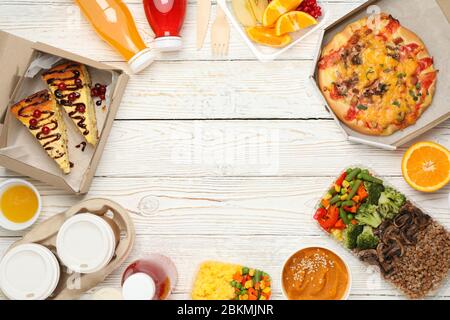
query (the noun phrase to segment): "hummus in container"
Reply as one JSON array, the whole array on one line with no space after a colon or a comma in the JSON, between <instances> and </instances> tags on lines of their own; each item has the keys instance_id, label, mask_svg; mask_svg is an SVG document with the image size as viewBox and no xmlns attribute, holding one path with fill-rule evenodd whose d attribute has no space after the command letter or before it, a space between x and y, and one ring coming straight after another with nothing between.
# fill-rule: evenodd
<instances>
[{"instance_id":1,"label":"hummus in container","mask_svg":"<svg viewBox=\"0 0 450 320\"><path fill-rule=\"evenodd\" d=\"M287 299L292 300L343 300L347 299L349 292L351 279L348 267L340 257L328 249L317 247L305 248L297 252L288 259L285 264L282 273L282 285L283 291Z\"/></svg>"}]
</instances>

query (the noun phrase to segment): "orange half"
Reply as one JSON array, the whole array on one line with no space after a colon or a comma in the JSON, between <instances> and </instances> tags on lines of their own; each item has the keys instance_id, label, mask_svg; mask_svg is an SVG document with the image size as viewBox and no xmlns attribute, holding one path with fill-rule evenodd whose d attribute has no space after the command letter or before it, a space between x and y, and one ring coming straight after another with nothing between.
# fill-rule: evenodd
<instances>
[{"instance_id":1,"label":"orange half","mask_svg":"<svg viewBox=\"0 0 450 320\"><path fill-rule=\"evenodd\" d=\"M304 0L275 0L271 1L265 10L263 16L263 25L267 27L275 24L280 16L284 14L297 8Z\"/></svg>"},{"instance_id":2,"label":"orange half","mask_svg":"<svg viewBox=\"0 0 450 320\"><path fill-rule=\"evenodd\" d=\"M431 142L420 142L408 149L403 158L402 165L402 170L404 178L411 187L422 192L434 192L446 186L450 181L450 152L444 147L438 144Z\"/></svg>"}]
</instances>

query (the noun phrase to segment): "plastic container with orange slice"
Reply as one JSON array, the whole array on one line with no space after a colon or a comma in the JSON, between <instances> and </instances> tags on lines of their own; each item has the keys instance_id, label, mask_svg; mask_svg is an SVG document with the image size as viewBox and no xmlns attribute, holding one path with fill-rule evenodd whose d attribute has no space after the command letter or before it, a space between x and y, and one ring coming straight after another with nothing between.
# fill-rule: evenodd
<instances>
[{"instance_id":1,"label":"plastic container with orange slice","mask_svg":"<svg viewBox=\"0 0 450 320\"><path fill-rule=\"evenodd\" d=\"M321 9L320 17L316 19L311 15L305 12L296 10L304 0L235 0L231 1L223 0L216 1L223 9L232 24L256 57L261 61L272 61L299 43L308 36L317 30L322 28L328 16L328 10L324 2L319 0L317 4Z\"/></svg>"}]
</instances>

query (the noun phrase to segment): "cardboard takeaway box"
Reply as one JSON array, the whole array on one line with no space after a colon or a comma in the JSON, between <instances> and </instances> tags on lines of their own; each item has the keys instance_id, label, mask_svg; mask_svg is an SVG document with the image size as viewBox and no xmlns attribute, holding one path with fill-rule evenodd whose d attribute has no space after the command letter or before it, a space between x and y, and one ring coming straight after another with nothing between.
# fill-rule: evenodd
<instances>
[{"instance_id":1,"label":"cardboard takeaway box","mask_svg":"<svg viewBox=\"0 0 450 320\"><path fill-rule=\"evenodd\" d=\"M87 193L92 181L128 81L128 75L122 70L37 42L32 42L1 31L0 32L0 165L22 175L26 175L54 186L78 194ZM17 121L9 111L11 105L20 100L40 90L47 88L46 82L42 81L40 76L44 69L65 61L73 61L81 63L87 67L93 83L107 84L106 102L103 107L96 107L97 123L99 134L99 141L95 148L89 145L85 148L81 147L84 139L78 131L71 119L63 112L64 120L66 124L68 137L69 157L74 166L70 174L64 175L56 163L49 157L36 139L28 132L27 128Z\"/></svg>"},{"instance_id":2,"label":"cardboard takeaway box","mask_svg":"<svg viewBox=\"0 0 450 320\"><path fill-rule=\"evenodd\" d=\"M313 83L313 87L317 89L318 94L326 109L330 112L348 140L389 150L394 150L450 118L450 39L450 0L369 0L322 31L321 44L316 56L313 70L310 77ZM387 137L377 137L362 134L350 129L336 117L327 103L319 88L317 75L318 65L321 55L322 48L338 33L344 29L347 25L369 15L385 11L400 20L401 24L415 32L424 42L434 59L435 67L439 70L436 91L432 105L420 118L416 124Z\"/></svg>"}]
</instances>

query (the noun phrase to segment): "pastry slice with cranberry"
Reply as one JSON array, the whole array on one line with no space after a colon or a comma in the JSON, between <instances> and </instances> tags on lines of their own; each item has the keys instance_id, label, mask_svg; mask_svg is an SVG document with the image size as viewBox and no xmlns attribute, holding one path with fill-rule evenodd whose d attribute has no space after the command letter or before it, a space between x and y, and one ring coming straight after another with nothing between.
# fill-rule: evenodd
<instances>
[{"instance_id":1,"label":"pastry slice with cranberry","mask_svg":"<svg viewBox=\"0 0 450 320\"><path fill-rule=\"evenodd\" d=\"M42 76L43 80L47 83L50 89L56 98L59 105L63 106L68 115L89 144L95 146L98 141L98 134L95 111L90 89L91 83L89 74L86 67L81 64L73 62L70 62L58 65L47 71Z\"/></svg>"},{"instance_id":2,"label":"pastry slice with cranberry","mask_svg":"<svg viewBox=\"0 0 450 320\"><path fill-rule=\"evenodd\" d=\"M67 139L66 127L62 117L61 111L51 93L47 90L43 90L24 99L11 107L11 112L21 123L27 127L29 131L39 142L47 153L60 167L65 174L70 173L70 164L68 156Z\"/></svg>"}]
</instances>

